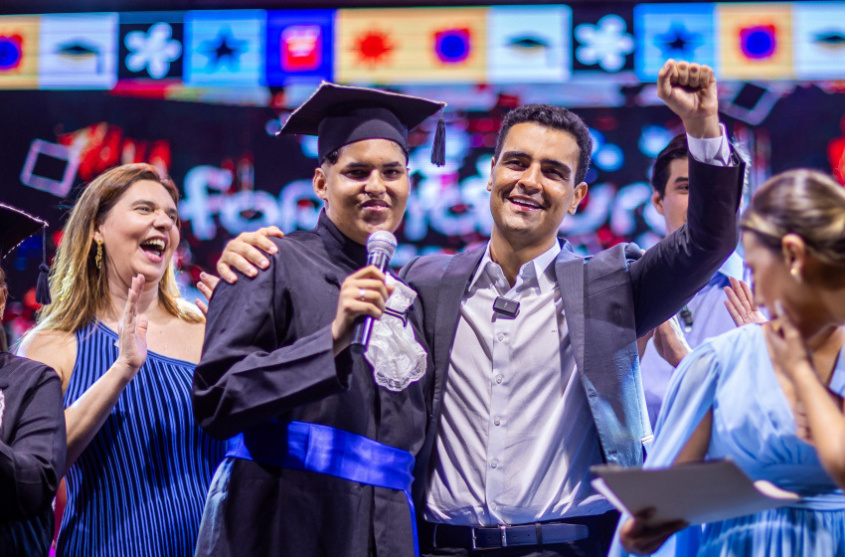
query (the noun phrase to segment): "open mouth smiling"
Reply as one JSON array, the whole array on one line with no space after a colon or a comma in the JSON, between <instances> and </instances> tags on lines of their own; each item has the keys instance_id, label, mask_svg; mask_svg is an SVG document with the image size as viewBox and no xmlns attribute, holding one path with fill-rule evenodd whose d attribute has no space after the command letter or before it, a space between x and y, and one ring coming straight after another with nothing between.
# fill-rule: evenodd
<instances>
[{"instance_id":1,"label":"open mouth smiling","mask_svg":"<svg viewBox=\"0 0 845 557\"><path fill-rule=\"evenodd\" d=\"M542 205L536 201L530 198L518 196L514 197L508 197L506 200L519 210L528 211L539 210L544 209Z\"/></svg>"},{"instance_id":2,"label":"open mouth smiling","mask_svg":"<svg viewBox=\"0 0 845 557\"><path fill-rule=\"evenodd\" d=\"M154 261L161 261L165 250L167 246L167 242L161 238L151 238L141 243L140 248Z\"/></svg>"}]
</instances>

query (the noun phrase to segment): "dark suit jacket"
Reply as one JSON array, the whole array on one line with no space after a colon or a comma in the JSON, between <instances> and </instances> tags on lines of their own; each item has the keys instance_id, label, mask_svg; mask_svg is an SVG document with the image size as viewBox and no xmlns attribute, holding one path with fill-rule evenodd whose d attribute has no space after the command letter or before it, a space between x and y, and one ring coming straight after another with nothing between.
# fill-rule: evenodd
<instances>
[{"instance_id":1,"label":"dark suit jacket","mask_svg":"<svg viewBox=\"0 0 845 557\"><path fill-rule=\"evenodd\" d=\"M652 436L642 388L636 339L673 315L710 279L737 244L737 211L741 194L744 166L720 167L703 164L690 157L690 191L688 223L643 255L635 244L620 244L591 257L576 255L566 240L554 265L577 363L605 460L625 466L642 465L645 448ZM433 462L432 452L463 295L485 251L480 248L462 254L426 256L410 261L399 275L418 292L423 311L425 335L433 356L435 369L434 397L426 442L419 455L414 492L421 502Z\"/></svg>"},{"instance_id":2,"label":"dark suit jacket","mask_svg":"<svg viewBox=\"0 0 845 557\"><path fill-rule=\"evenodd\" d=\"M47 555L52 537L54 520L51 503L58 487L66 456L66 432L63 401L60 378L53 369L43 364L0 351L0 555L8 556L19 555L24 556Z\"/></svg>"}]
</instances>

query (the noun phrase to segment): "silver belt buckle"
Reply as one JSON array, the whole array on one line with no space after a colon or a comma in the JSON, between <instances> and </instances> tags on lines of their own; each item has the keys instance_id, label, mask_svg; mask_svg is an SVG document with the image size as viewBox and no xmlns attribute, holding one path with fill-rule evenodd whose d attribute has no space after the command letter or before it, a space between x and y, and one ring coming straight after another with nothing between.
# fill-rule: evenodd
<instances>
[{"instance_id":1,"label":"silver belt buckle","mask_svg":"<svg viewBox=\"0 0 845 557\"><path fill-rule=\"evenodd\" d=\"M503 548L508 546L507 541L507 526L505 525L499 525L499 527L501 535L501 545Z\"/></svg>"}]
</instances>

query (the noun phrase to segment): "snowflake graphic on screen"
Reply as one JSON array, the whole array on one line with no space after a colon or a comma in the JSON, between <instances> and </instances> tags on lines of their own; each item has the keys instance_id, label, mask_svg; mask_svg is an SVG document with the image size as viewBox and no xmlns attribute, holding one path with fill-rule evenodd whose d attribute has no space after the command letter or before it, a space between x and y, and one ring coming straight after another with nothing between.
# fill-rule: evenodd
<instances>
[{"instance_id":1,"label":"snowflake graphic on screen","mask_svg":"<svg viewBox=\"0 0 845 557\"><path fill-rule=\"evenodd\" d=\"M172 39L173 30L168 23L160 22L151 26L147 33L140 31L134 31L127 34L124 43L131 53L126 58L126 67L133 72L140 72L146 69L152 78L161 79L169 73L171 63L180 57L182 50L182 46L179 41Z\"/></svg>"},{"instance_id":2,"label":"snowflake graphic on screen","mask_svg":"<svg viewBox=\"0 0 845 557\"><path fill-rule=\"evenodd\" d=\"M616 15L607 15L599 20L596 25L588 24L582 24L577 26L574 31L575 38L583 45L577 49L576 54L578 61L585 65L592 65L597 64L604 70L610 72L616 72L624 67L626 55L630 54L634 48L634 40L631 34L627 33L627 25L624 19Z\"/></svg>"}]
</instances>

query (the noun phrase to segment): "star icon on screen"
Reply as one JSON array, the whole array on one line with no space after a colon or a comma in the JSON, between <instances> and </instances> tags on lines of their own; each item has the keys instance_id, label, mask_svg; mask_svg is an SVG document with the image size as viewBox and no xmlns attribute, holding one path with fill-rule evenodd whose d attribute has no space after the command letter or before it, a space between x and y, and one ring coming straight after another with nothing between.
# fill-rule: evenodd
<instances>
[{"instance_id":1,"label":"star icon on screen","mask_svg":"<svg viewBox=\"0 0 845 557\"><path fill-rule=\"evenodd\" d=\"M233 70L237 69L240 56L246 51L247 41L235 39L230 29L224 28L216 38L210 41L205 41L202 45L201 50L209 59L209 66L216 68L225 63Z\"/></svg>"},{"instance_id":2,"label":"star icon on screen","mask_svg":"<svg viewBox=\"0 0 845 557\"><path fill-rule=\"evenodd\" d=\"M682 23L677 22L673 22L669 30L665 33L659 35L655 35L655 42L662 54L664 58L692 58L694 54L695 49L704 44L701 35L697 33L692 33L687 30Z\"/></svg>"}]
</instances>

